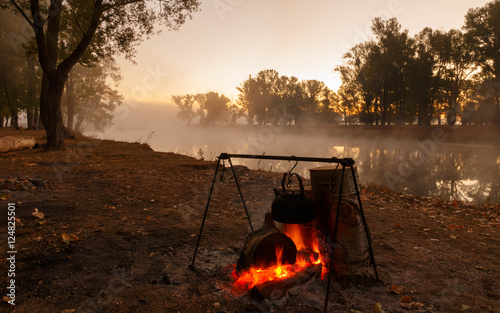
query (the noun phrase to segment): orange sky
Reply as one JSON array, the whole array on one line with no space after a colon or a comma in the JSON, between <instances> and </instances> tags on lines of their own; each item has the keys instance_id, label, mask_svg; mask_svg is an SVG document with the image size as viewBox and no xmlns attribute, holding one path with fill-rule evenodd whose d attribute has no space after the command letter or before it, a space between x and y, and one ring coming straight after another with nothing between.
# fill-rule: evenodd
<instances>
[{"instance_id":1,"label":"orange sky","mask_svg":"<svg viewBox=\"0 0 500 313\"><path fill-rule=\"evenodd\" d=\"M342 62L342 55L350 47L368 38L372 19L377 16L385 18L396 17L413 35L426 27L445 30L462 27L467 9L484 5L489 1L483 0L314 0L307 1L275 0L270 1L256 0L202 0L201 11L177 31L166 31L141 44L136 55L136 65L119 58L123 78L120 89L126 100L131 103L152 102L163 104L170 103L171 95L215 91L220 92L231 98L236 98L238 93L235 88L249 76L265 69L275 69L282 75L295 76L301 79L315 79L323 81L335 91L341 82L332 69Z\"/></svg>"}]
</instances>

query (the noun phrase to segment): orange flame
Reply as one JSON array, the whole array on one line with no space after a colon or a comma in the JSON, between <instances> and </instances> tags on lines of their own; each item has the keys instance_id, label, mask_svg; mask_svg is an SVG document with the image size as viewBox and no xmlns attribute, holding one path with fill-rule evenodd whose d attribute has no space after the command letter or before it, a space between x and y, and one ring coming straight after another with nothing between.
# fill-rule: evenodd
<instances>
[{"instance_id":1,"label":"orange flame","mask_svg":"<svg viewBox=\"0 0 500 313\"><path fill-rule=\"evenodd\" d=\"M298 251L296 262L294 265L286 264L282 265L283 247L276 246L276 265L266 268L251 268L237 276L234 271L232 276L236 279L235 286L244 289L250 289L254 286L269 281L273 281L292 277L306 267L312 264L318 264L322 263L323 267L321 277L323 279L327 271L325 259L321 254L320 247L316 234L313 228L310 230L302 225L294 224L287 224L283 226L283 233L293 240L296 246Z\"/></svg>"}]
</instances>

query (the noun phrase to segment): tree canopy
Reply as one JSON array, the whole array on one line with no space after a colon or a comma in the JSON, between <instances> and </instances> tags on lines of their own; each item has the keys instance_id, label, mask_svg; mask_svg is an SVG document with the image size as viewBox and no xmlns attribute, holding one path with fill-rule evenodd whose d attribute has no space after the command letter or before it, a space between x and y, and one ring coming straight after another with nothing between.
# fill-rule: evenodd
<instances>
[{"instance_id":1,"label":"tree canopy","mask_svg":"<svg viewBox=\"0 0 500 313\"><path fill-rule=\"evenodd\" d=\"M77 0L73 1L53 0L49 2L36 0L9 0L1 3L0 8L9 10L24 17L34 32L39 63L43 71L43 77L40 101L40 110L42 123L47 133L47 146L50 150L59 148L63 142L64 128L62 122L61 99L66 81L72 68L90 51L92 55L86 56L89 61L121 53L130 59L134 55L137 45L143 40L154 34L156 26L162 26L168 29L178 29L198 8L200 4L198 0L165 0L160 2L159 9L155 1L141 0Z\"/></svg>"}]
</instances>

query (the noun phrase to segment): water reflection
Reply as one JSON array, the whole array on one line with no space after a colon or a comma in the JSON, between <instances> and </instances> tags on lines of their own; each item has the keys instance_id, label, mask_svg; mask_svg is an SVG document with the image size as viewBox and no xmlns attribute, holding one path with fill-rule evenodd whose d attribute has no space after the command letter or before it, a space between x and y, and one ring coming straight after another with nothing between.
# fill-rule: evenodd
<instances>
[{"instance_id":1,"label":"water reflection","mask_svg":"<svg viewBox=\"0 0 500 313\"><path fill-rule=\"evenodd\" d=\"M355 159L358 169L361 183L375 183L407 193L440 198L448 200L453 199L478 203L500 203L500 146L463 145L445 142L437 142L428 140L420 141L404 141L387 138L372 140L334 137L325 135L311 134L297 132L293 134L278 131L264 134L257 128L210 128L188 127L177 132L183 136L177 136L167 132L163 134L158 130L150 143L155 151L171 151L209 160L214 160L221 152L276 155L319 157L350 157ZM243 164L251 168L276 171L286 171L292 167L293 163L285 161L272 161L240 160L234 159L233 164ZM296 170L308 178L308 169L326 164L300 163ZM115 133L112 139L129 140Z\"/></svg>"}]
</instances>

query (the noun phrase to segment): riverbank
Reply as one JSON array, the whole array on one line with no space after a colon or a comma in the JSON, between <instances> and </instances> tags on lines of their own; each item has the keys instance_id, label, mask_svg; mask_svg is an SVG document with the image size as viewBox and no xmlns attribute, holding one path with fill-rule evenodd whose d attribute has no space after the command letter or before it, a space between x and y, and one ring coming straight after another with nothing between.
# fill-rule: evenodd
<instances>
[{"instance_id":1,"label":"riverbank","mask_svg":"<svg viewBox=\"0 0 500 313\"><path fill-rule=\"evenodd\" d=\"M227 266L236 263L249 228L233 181L228 173L218 182L194 271L189 268L215 165L212 161L206 162L178 154L155 152L146 144L117 142L78 137L66 142L66 148L60 151L22 150L0 155L0 178L42 182L23 190L4 191L0 196L0 211L7 216L8 203L15 203L16 222L15 309L5 302L0 305L1 312L265 312L271 307L250 300L246 295L233 294L227 290ZM331 300L331 312L349 312L353 309L366 312L378 302L386 312L408 312L401 304L403 295L429 312L500 312L497 302L500 297L500 264L497 257L500 253L500 208L496 205L476 205L405 195L383 188L369 185L362 188L362 196L366 217L373 237L374 253L382 283L369 287L335 285ZM259 226L274 196L272 188L279 185L281 174L238 167L240 181L254 224ZM284 306L274 308L276 312L316 312L322 308L325 283L317 280L306 287L293 288ZM4 256L0 262L0 281L5 287L9 282L7 274L10 265ZM22 135L34 135L41 144L44 133L24 131ZM398 295L390 291L392 285L404 287ZM7 230L3 226L2 245L7 246ZM0 136L17 134L13 131L0 130Z\"/></svg>"}]
</instances>

